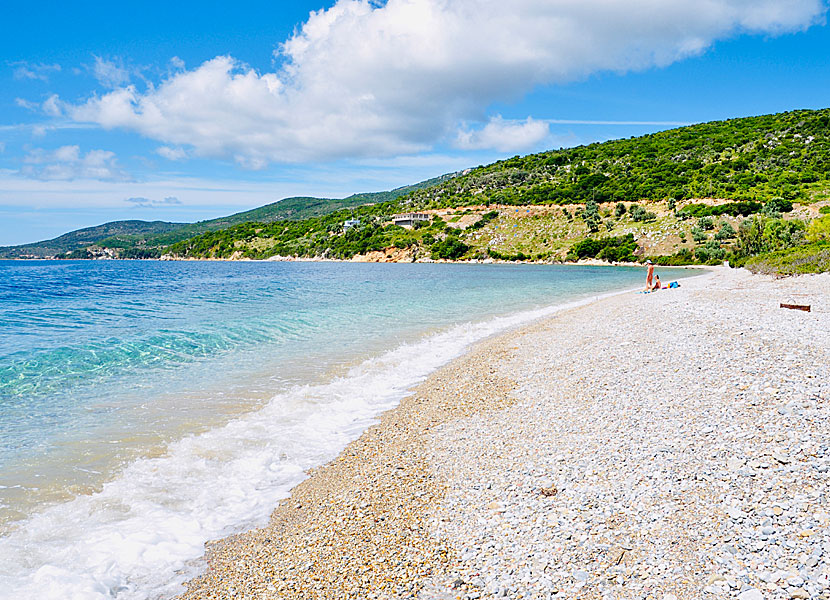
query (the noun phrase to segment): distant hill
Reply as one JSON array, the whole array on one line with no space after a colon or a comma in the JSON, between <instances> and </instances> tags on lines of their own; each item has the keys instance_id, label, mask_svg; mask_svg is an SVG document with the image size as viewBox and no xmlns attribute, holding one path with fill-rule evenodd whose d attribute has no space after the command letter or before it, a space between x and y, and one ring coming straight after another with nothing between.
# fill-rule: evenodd
<instances>
[{"instance_id":1,"label":"distant hill","mask_svg":"<svg viewBox=\"0 0 830 600\"><path fill-rule=\"evenodd\" d=\"M169 233L177 230L186 225L185 223L177 223L158 221L125 220L107 223L70 232L49 240L16 246L0 247L0 258L42 258L65 254L92 245L96 244L105 239L119 236L142 237Z\"/></svg>"},{"instance_id":2,"label":"distant hill","mask_svg":"<svg viewBox=\"0 0 830 600\"><path fill-rule=\"evenodd\" d=\"M452 178L456 174L448 174L412 185L402 187L389 191L355 194L343 199L330 199L310 197L291 197L257 208L214 219L191 223L178 223L159 221L150 222L137 220L115 221L70 232L49 240L15 246L0 247L0 258L48 258L70 254L74 257L83 258L88 255L87 249L93 246L112 249L126 257L147 257L159 254L161 249L169 245L207 232L219 230L247 222L257 222L266 223L283 220L301 220L359 206L389 201L414 191L424 189Z\"/></svg>"}]
</instances>

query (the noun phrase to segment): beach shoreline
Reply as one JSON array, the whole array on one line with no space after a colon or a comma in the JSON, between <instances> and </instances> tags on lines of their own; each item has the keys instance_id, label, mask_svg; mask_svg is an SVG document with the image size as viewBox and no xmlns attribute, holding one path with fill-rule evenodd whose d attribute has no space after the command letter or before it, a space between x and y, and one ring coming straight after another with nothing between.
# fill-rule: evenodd
<instances>
[{"instance_id":1,"label":"beach shoreline","mask_svg":"<svg viewBox=\"0 0 830 600\"><path fill-rule=\"evenodd\" d=\"M828 390L815 382L827 362L809 365L804 356L827 351L828 275L780 281L718 268L683 281L679 289L646 295L615 295L478 343L466 354L436 372L329 464L313 470L274 511L268 526L207 545L208 570L190 582L182 598L480 598L528 594L532 597L653 597L700 598L707 591L771 594L775 597L821 597L827 564L820 556L812 566L791 565L771 551L768 582L745 565L741 535L727 530L748 522L761 531L767 509L794 520L805 510L773 503L753 512L741 502L777 492L779 485L759 484L773 465L755 467L747 442L762 443L734 424L736 440L725 448L709 437L722 423L700 399L722 404L736 423L760 410L803 403L808 414L792 444L810 446L813 426L827 416L821 404ZM780 479L792 488L790 471L815 464L794 459L802 451L778 435L768 442L789 458ZM668 446L640 463L612 449L626 448L635 457L657 436ZM677 509L677 495L685 509L701 510L707 536L688 532L693 523ZM813 306L812 313L782 310L772 301L805 303L805 296ZM663 528L646 539L634 532L653 516ZM796 373L779 383L766 381L778 362ZM794 349L758 354L779 335ZM821 518L822 500L807 492L802 502ZM698 458L716 451L718 464L703 474ZM800 537L795 542L823 549L826 535ZM683 431L689 422L708 421L699 431ZM637 498L620 498L633 486L641 492ZM721 546L733 544L735 553L720 557ZM815 472L808 472L803 486L816 485ZM699 444L677 449L685 437ZM659 462L658 477L644 468ZM728 516L732 508L744 515L739 521ZM648 377L636 372L641 364L648 365ZM707 381L714 375L722 380L717 387ZM732 363L741 351L749 357ZM750 551L762 557L766 547Z\"/></svg>"}]
</instances>

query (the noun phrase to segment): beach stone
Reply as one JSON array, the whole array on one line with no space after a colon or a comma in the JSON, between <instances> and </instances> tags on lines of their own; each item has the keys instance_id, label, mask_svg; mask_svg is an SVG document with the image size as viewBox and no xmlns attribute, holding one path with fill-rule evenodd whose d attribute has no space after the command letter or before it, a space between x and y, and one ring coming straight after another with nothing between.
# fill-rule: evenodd
<instances>
[{"instance_id":1,"label":"beach stone","mask_svg":"<svg viewBox=\"0 0 830 600\"><path fill-rule=\"evenodd\" d=\"M343 470L336 477L324 468L291 494L295 502L277 510L262 534L250 533L211 546L208 572L190 585L185 600L216 600L231 583L244 596L274 600L258 586L270 576L281 599L331 598L453 600L467 596L525 598L705 600L715 598L784 600L793 593L826 598L830 542L824 467L829 465L830 375L830 275L776 281L737 270L717 270L665 294L615 296L586 307L570 309L515 332L487 340L434 375L343 454ZM777 305L789 293L807 296L815 311L805 315L782 314ZM314 570L300 573L296 567L313 561ZM340 504L339 495L349 493L350 504ZM787 584L797 576L802 586Z\"/></svg>"}]
</instances>

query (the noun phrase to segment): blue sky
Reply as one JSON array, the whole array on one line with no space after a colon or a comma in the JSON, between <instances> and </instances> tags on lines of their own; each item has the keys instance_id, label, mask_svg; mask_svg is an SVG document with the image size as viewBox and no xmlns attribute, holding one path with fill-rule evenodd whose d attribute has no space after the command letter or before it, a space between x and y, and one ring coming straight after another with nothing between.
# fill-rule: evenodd
<instances>
[{"instance_id":1,"label":"blue sky","mask_svg":"<svg viewBox=\"0 0 830 600\"><path fill-rule=\"evenodd\" d=\"M115 219L193 221L245 210L294 195L341 197L357 192L385 190L512 155L646 133L688 123L830 105L830 40L824 0L628 0L497 0L340 0L336 2L146 2L134 7L123 3L5 2L0 36L0 245L26 243Z\"/></svg>"}]
</instances>

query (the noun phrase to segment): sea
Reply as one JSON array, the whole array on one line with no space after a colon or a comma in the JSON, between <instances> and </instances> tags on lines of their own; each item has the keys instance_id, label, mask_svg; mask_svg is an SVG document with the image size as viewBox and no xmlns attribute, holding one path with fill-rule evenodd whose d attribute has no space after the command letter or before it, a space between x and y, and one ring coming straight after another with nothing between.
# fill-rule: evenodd
<instances>
[{"instance_id":1,"label":"sea","mask_svg":"<svg viewBox=\"0 0 830 600\"><path fill-rule=\"evenodd\" d=\"M205 541L266 524L271 511L312 468L329 461L432 372L465 352L475 342L596 298L644 285L644 269L616 267L486 264L369 264L317 262L0 261L0 599L121 600L169 598L183 591L182 582L200 573Z\"/></svg>"}]
</instances>

